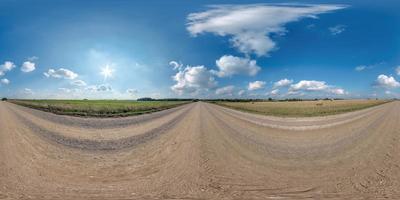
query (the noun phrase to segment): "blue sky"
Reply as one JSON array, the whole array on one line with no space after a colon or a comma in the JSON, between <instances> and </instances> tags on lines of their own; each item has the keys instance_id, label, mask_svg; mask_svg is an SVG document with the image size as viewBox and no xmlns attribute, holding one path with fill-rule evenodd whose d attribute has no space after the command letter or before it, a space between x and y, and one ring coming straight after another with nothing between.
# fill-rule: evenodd
<instances>
[{"instance_id":1,"label":"blue sky","mask_svg":"<svg viewBox=\"0 0 400 200\"><path fill-rule=\"evenodd\" d=\"M305 98L324 97L355 98L391 98L400 96L400 14L397 9L400 3L393 1L385 1L379 4L368 1L270 1L220 1L25 1L0 1L0 96L19 98L50 98L133 99L146 96L158 98L177 97L222 98L284 98L301 97Z\"/></svg>"}]
</instances>

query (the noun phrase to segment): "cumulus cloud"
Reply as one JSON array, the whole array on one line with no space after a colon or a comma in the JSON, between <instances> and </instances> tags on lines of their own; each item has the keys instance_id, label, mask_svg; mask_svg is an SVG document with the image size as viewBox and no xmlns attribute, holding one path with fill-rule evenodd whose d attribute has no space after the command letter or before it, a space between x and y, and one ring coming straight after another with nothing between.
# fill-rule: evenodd
<instances>
[{"instance_id":1,"label":"cumulus cloud","mask_svg":"<svg viewBox=\"0 0 400 200\"><path fill-rule=\"evenodd\" d=\"M282 79L274 83L273 88L285 87L288 86L293 83L293 80L291 80L284 78L286 79Z\"/></svg>"},{"instance_id":2,"label":"cumulus cloud","mask_svg":"<svg viewBox=\"0 0 400 200\"><path fill-rule=\"evenodd\" d=\"M295 84L292 84L289 89L291 91L297 91L301 90L310 91L320 91L324 90L328 88L328 85L325 84L327 83L323 81L307 80L303 80Z\"/></svg>"},{"instance_id":3,"label":"cumulus cloud","mask_svg":"<svg viewBox=\"0 0 400 200\"><path fill-rule=\"evenodd\" d=\"M56 70L52 69L49 69L48 72L46 72L43 74L47 77L59 78L70 79L75 79L79 75L68 69L61 68Z\"/></svg>"},{"instance_id":4,"label":"cumulus cloud","mask_svg":"<svg viewBox=\"0 0 400 200\"><path fill-rule=\"evenodd\" d=\"M333 94L339 95L343 95L347 93L344 89L338 88L334 89L330 89L330 92Z\"/></svg>"},{"instance_id":5,"label":"cumulus cloud","mask_svg":"<svg viewBox=\"0 0 400 200\"><path fill-rule=\"evenodd\" d=\"M215 95L228 96L232 96L235 88L235 87L231 85L229 86L228 86L216 89L215 93L217 94Z\"/></svg>"},{"instance_id":6,"label":"cumulus cloud","mask_svg":"<svg viewBox=\"0 0 400 200\"><path fill-rule=\"evenodd\" d=\"M30 61L26 61L22 64L21 71L26 73L34 71L36 69L35 67L35 63L34 63Z\"/></svg>"},{"instance_id":7,"label":"cumulus cloud","mask_svg":"<svg viewBox=\"0 0 400 200\"><path fill-rule=\"evenodd\" d=\"M376 80L375 85L379 87L390 88L395 88L400 87L400 83L392 76L387 76L383 74L382 74L378 76Z\"/></svg>"},{"instance_id":8,"label":"cumulus cloud","mask_svg":"<svg viewBox=\"0 0 400 200\"><path fill-rule=\"evenodd\" d=\"M344 89L329 85L324 81L306 80L302 80L298 82L298 83L290 85L289 89L288 90L288 94L303 94L306 92L320 92L332 94L337 95L344 95L349 93L344 90Z\"/></svg>"},{"instance_id":9,"label":"cumulus cloud","mask_svg":"<svg viewBox=\"0 0 400 200\"><path fill-rule=\"evenodd\" d=\"M220 77L229 77L236 74L242 74L250 76L253 76L257 74L261 69L257 64L255 60L250 60L249 58L245 58L237 57L230 55L225 55L220 58L220 59L216 60L216 64L219 70L220 71L214 71L215 74Z\"/></svg>"},{"instance_id":10,"label":"cumulus cloud","mask_svg":"<svg viewBox=\"0 0 400 200\"><path fill-rule=\"evenodd\" d=\"M248 86L248 90L256 90L264 88L264 87L266 84L266 82L262 81L253 81L255 82L250 82Z\"/></svg>"},{"instance_id":11,"label":"cumulus cloud","mask_svg":"<svg viewBox=\"0 0 400 200\"><path fill-rule=\"evenodd\" d=\"M6 75L5 74L6 72L11 71L14 67L15 69L15 64L13 62L9 61L5 61L4 63L0 65L0 76Z\"/></svg>"},{"instance_id":12,"label":"cumulus cloud","mask_svg":"<svg viewBox=\"0 0 400 200\"><path fill-rule=\"evenodd\" d=\"M8 79L4 78L0 80L1 84L8 85L10 82Z\"/></svg>"},{"instance_id":13,"label":"cumulus cloud","mask_svg":"<svg viewBox=\"0 0 400 200\"><path fill-rule=\"evenodd\" d=\"M271 51L277 48L275 43L272 38L272 34L284 34L286 31L285 26L287 23L297 21L304 18L317 18L317 15L344 8L347 6L339 5L317 4L313 5L307 4L252 4L248 5L220 5L210 6L207 11L189 14L187 18L188 19L187 30L194 36L207 32L222 36L229 36L232 46L241 52L247 54L254 53L259 56L265 56Z\"/></svg>"},{"instance_id":14,"label":"cumulus cloud","mask_svg":"<svg viewBox=\"0 0 400 200\"><path fill-rule=\"evenodd\" d=\"M75 80L71 82L72 85L82 87L82 86L86 86L87 85L85 81L81 80Z\"/></svg>"},{"instance_id":15,"label":"cumulus cloud","mask_svg":"<svg viewBox=\"0 0 400 200\"><path fill-rule=\"evenodd\" d=\"M346 26L344 25L335 25L337 26L330 27L328 28L332 35L337 35L342 33L346 30Z\"/></svg>"},{"instance_id":16,"label":"cumulus cloud","mask_svg":"<svg viewBox=\"0 0 400 200\"><path fill-rule=\"evenodd\" d=\"M171 88L176 94L180 95L187 94L196 95L203 90L207 90L216 87L217 83L213 75L206 67L202 66L188 66L183 69L178 69L178 71L172 78L176 83Z\"/></svg>"}]
</instances>

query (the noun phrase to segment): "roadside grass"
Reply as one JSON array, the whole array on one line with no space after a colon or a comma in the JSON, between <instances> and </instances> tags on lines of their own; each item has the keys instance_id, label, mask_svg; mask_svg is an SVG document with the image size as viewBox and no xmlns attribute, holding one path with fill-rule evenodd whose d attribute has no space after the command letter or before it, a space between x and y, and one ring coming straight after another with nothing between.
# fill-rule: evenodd
<instances>
[{"instance_id":1,"label":"roadside grass","mask_svg":"<svg viewBox=\"0 0 400 200\"><path fill-rule=\"evenodd\" d=\"M358 110L367 108L389 102L388 100L323 100L318 101L312 101L280 102L227 102L219 101L213 102L219 105L238 110L254 113L272 116L287 117L305 117L324 116L344 113Z\"/></svg>"},{"instance_id":2,"label":"roadside grass","mask_svg":"<svg viewBox=\"0 0 400 200\"><path fill-rule=\"evenodd\" d=\"M122 100L10 100L8 101L19 105L53 113L57 114L66 115L80 116L85 117L120 117L144 114L163 110L179 106L187 103L190 101L144 101Z\"/></svg>"}]
</instances>

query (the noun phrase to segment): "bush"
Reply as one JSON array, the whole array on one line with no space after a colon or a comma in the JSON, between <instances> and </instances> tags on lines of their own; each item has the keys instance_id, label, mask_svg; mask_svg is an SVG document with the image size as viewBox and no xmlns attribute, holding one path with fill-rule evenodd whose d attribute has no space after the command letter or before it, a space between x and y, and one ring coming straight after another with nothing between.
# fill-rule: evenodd
<instances>
[{"instance_id":1,"label":"bush","mask_svg":"<svg viewBox=\"0 0 400 200\"><path fill-rule=\"evenodd\" d=\"M7 101L9 99L5 98L2 98L2 101Z\"/></svg>"}]
</instances>

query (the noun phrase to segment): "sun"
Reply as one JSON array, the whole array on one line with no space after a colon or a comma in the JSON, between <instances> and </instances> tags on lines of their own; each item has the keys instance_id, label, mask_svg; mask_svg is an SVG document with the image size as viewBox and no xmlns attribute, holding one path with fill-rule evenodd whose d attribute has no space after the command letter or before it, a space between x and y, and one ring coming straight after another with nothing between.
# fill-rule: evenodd
<instances>
[{"instance_id":1,"label":"sun","mask_svg":"<svg viewBox=\"0 0 400 200\"><path fill-rule=\"evenodd\" d=\"M103 75L104 79L106 79L113 76L114 71L115 70L109 67L111 66L107 65L101 69L101 74Z\"/></svg>"}]
</instances>

